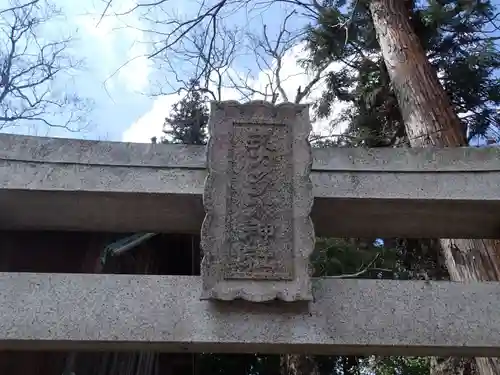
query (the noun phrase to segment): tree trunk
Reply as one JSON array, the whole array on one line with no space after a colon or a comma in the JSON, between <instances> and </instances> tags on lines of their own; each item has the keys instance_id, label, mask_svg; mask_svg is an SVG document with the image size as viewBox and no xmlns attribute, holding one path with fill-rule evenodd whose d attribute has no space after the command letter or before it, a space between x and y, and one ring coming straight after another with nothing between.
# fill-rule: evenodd
<instances>
[{"instance_id":1,"label":"tree trunk","mask_svg":"<svg viewBox=\"0 0 500 375\"><path fill-rule=\"evenodd\" d=\"M450 374L457 375L472 375L477 374L477 366L475 361L468 358L466 359L452 357L445 359L432 358L430 363L431 369L431 373L434 375L446 375Z\"/></svg>"},{"instance_id":2,"label":"tree trunk","mask_svg":"<svg viewBox=\"0 0 500 375\"><path fill-rule=\"evenodd\" d=\"M400 0L371 0L370 10L381 49L401 111L408 137L412 147L434 146L439 147L456 147L467 146L465 129L454 110L445 91L439 82L437 75L427 58L418 38L410 24L404 2ZM500 241L492 240L442 239L440 242L450 277L453 281L500 281ZM500 360L476 357L477 367L481 375L500 374ZM444 369L436 368L436 373L443 374ZM451 369L453 374L459 373L455 369Z\"/></svg>"},{"instance_id":3,"label":"tree trunk","mask_svg":"<svg viewBox=\"0 0 500 375\"><path fill-rule=\"evenodd\" d=\"M314 357L305 355L288 354L280 357L280 363L281 375L319 375L319 371L317 363Z\"/></svg>"}]
</instances>

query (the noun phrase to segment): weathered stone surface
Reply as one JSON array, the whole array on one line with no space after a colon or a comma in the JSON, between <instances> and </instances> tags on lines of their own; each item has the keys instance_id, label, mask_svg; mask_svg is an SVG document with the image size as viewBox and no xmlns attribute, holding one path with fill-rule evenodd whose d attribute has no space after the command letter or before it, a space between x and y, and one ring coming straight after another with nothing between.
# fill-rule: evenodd
<instances>
[{"instance_id":1,"label":"weathered stone surface","mask_svg":"<svg viewBox=\"0 0 500 375\"><path fill-rule=\"evenodd\" d=\"M258 304L241 301L222 303L198 299L202 289L202 278L183 276L0 273L0 350L62 350L121 351L136 350L174 352L299 353L309 353L333 355L392 355L415 356L437 355L446 356L500 356L500 289L497 283L468 283L380 280L351 280L313 279L315 301L308 304Z\"/></svg>"},{"instance_id":2,"label":"weathered stone surface","mask_svg":"<svg viewBox=\"0 0 500 375\"><path fill-rule=\"evenodd\" d=\"M28 136L9 134L0 134L0 161L53 164L61 165L66 164L87 165L105 167L128 167L161 168L206 169L206 151L204 146L172 144L152 144L117 142ZM384 172L388 173L401 172L421 173L454 172L500 172L500 147L480 148L469 147L457 148L431 148L375 148L371 149L359 148L321 148L313 149L313 163L312 170L316 172Z\"/></svg>"},{"instance_id":3,"label":"weathered stone surface","mask_svg":"<svg viewBox=\"0 0 500 375\"><path fill-rule=\"evenodd\" d=\"M212 102L209 130L210 138L207 150L208 170L203 196L206 213L201 232L201 244L203 251L202 274L204 282L203 299L231 300L239 298L250 301L257 302L279 299L287 301L308 300L312 299L309 275L309 257L314 247L314 229L309 215L313 204L312 185L310 178L312 155L308 139L311 129L307 106L288 103L275 106L269 103L258 101L243 104L232 102Z\"/></svg>"},{"instance_id":4,"label":"weathered stone surface","mask_svg":"<svg viewBox=\"0 0 500 375\"><path fill-rule=\"evenodd\" d=\"M199 233L205 213L202 202L203 187L206 176L206 155L204 146L191 146L75 140L0 134L0 229L32 229L125 232L141 231ZM498 238L500 223L500 148L390 149L327 148L313 150L313 171L311 175L315 200L311 214L317 235L340 237L380 236L395 237L468 238Z\"/></svg>"}]
</instances>

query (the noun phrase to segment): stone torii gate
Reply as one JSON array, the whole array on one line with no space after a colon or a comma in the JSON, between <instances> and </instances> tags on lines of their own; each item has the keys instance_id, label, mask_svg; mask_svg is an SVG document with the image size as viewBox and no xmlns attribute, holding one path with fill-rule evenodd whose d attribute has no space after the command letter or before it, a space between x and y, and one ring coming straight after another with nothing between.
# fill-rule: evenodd
<instances>
[{"instance_id":1,"label":"stone torii gate","mask_svg":"<svg viewBox=\"0 0 500 375\"><path fill-rule=\"evenodd\" d=\"M0 273L0 349L109 350L153 350L157 351L415 355L500 356L500 289L497 283L468 283L380 280L310 279L308 257L314 247L314 234L334 236L369 236L498 238L500 195L500 150L491 148L367 150L339 148L312 150L306 140L311 130L306 106L287 104L276 106L259 102L246 103L225 102L212 104L208 153L204 147L168 145L145 145L0 135L0 228L14 230L40 229L113 231L118 232L143 231L189 233L201 231L204 254L201 277L176 276Z\"/></svg>"}]
</instances>

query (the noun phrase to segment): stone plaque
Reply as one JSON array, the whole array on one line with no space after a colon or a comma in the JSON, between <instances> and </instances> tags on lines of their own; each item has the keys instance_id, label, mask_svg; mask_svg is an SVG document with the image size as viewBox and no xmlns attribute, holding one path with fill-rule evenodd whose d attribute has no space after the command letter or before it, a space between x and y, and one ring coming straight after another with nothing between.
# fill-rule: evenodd
<instances>
[{"instance_id":1,"label":"stone plaque","mask_svg":"<svg viewBox=\"0 0 500 375\"><path fill-rule=\"evenodd\" d=\"M277 299L292 301L312 299L309 275L309 257L314 247L314 231L310 216L313 199L310 177L312 158L308 137L311 130L307 106L287 103L276 106L259 101L243 104L236 102L212 102L209 125L208 170L204 193L206 216L202 226L201 245L204 254L202 264L203 290L202 299L232 300L238 298L256 302Z\"/></svg>"}]
</instances>

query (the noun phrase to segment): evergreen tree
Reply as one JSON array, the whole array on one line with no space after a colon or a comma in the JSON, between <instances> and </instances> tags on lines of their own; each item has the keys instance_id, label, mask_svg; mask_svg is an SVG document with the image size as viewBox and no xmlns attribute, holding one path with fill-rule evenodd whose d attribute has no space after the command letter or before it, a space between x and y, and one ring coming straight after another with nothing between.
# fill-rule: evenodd
<instances>
[{"instance_id":1,"label":"evergreen tree","mask_svg":"<svg viewBox=\"0 0 500 375\"><path fill-rule=\"evenodd\" d=\"M398 98L393 89L404 80L404 63L407 56L402 56L398 79L399 83L391 81L377 41L371 15L368 9L369 2L360 0L347 12L341 12L345 2L333 1L323 11L318 23L310 28L308 38L311 57L306 63L316 66L329 57L344 62L348 66L344 71L331 73L328 78L328 87L316 108L320 117L328 115L334 99L350 102L351 106L339 120L348 121L347 137L340 142L346 145L376 147L410 145L401 113L409 113L402 106L407 105L403 91L413 88L399 87ZM500 55L495 47L496 37L491 33L497 29L491 22L495 17L495 8L491 1L464 1L430 0L428 1L404 1L410 26L431 65L437 73L441 84L451 103L451 111L459 115L461 121L456 120L457 128L445 130L453 137L469 141L476 136L489 138L498 134L499 118L497 110L500 99L500 81L495 77L500 63ZM433 368L441 373L472 373L473 367L469 361L447 360L450 365L433 361ZM432 132L428 124L422 124L423 133L434 134L431 138L444 139L439 145L457 146L456 142L447 142L446 136ZM498 373L498 364L477 362L483 373ZM433 272L435 277L442 276L442 272L426 269L428 265L416 263L412 267L428 275ZM414 374L407 366L407 362L390 359L390 369L399 363L400 370ZM383 373L401 373L392 371L387 372L388 367L379 361L378 369ZM414 46L402 46L401 53L410 53ZM424 246L415 246L419 251L417 258L422 258ZM490 251L489 245L483 244L481 251ZM402 259L407 265L416 259ZM446 108L445 104L433 108L439 113L436 108ZM410 127L413 135L418 135L415 129ZM488 267L484 263L474 268ZM416 144L431 143L424 140ZM412 253L406 250L405 255ZM411 362L417 365L422 362ZM403 370L401 364L407 367ZM397 242L401 240L389 239Z\"/></svg>"},{"instance_id":2,"label":"evergreen tree","mask_svg":"<svg viewBox=\"0 0 500 375\"><path fill-rule=\"evenodd\" d=\"M193 87L181 100L172 106L171 115L165 119L164 128L165 137L162 140L163 143L176 143L202 145L206 143L206 129L209 117L209 111L206 104L206 99L197 87L196 81L191 81L190 87Z\"/></svg>"},{"instance_id":3,"label":"evergreen tree","mask_svg":"<svg viewBox=\"0 0 500 375\"><path fill-rule=\"evenodd\" d=\"M316 24L310 26L307 40L311 58L304 62L314 68L333 56L335 61L346 63L346 69L328 74L327 87L316 107L318 117L325 117L329 115L336 100L351 103L349 107L336 121L347 121L349 125L347 132L350 136L342 139L342 144L373 147L394 146L408 144L401 114L377 40L367 0L354 1L346 9L344 0L328 0ZM496 10L491 1L428 0L424 1L405 1L409 18L429 61L438 73L441 82L451 100L454 110L462 119L464 136L469 140L476 136L489 138L497 135L500 119L497 109L500 102L500 81L496 76L500 63L500 54L495 46L496 37L490 21L495 17Z\"/></svg>"}]
</instances>

